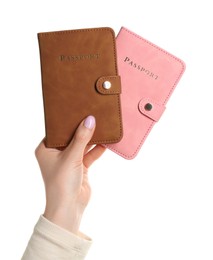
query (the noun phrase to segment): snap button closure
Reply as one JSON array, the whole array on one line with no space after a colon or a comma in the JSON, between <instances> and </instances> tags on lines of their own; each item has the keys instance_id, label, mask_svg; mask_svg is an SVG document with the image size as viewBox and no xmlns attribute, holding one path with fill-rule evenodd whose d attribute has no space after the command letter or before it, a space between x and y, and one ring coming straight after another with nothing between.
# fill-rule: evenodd
<instances>
[{"instance_id":1,"label":"snap button closure","mask_svg":"<svg viewBox=\"0 0 213 260\"><path fill-rule=\"evenodd\" d=\"M153 106L151 105L153 104L147 103L144 107L145 110L147 111L151 111Z\"/></svg>"},{"instance_id":2,"label":"snap button closure","mask_svg":"<svg viewBox=\"0 0 213 260\"><path fill-rule=\"evenodd\" d=\"M111 82L107 81L103 82L103 85L102 85L104 89L108 90L109 89L111 88Z\"/></svg>"}]
</instances>

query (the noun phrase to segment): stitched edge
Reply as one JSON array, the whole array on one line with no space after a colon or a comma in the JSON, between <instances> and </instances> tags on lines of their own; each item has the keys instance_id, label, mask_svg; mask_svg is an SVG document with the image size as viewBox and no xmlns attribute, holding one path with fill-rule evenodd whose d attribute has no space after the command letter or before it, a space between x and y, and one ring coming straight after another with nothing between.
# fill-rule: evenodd
<instances>
[{"instance_id":1,"label":"stitched edge","mask_svg":"<svg viewBox=\"0 0 213 260\"><path fill-rule=\"evenodd\" d=\"M126 155L128 154L123 153L115 148L111 147L108 147L107 143L106 146L106 147L111 150L116 152L118 154L125 158L131 160L129 159L133 159L136 156L140 149L140 148L145 141L149 133L155 124L157 122L153 121L150 124L150 125L146 133L142 139L139 146L136 149L131 155Z\"/></svg>"},{"instance_id":2,"label":"stitched edge","mask_svg":"<svg viewBox=\"0 0 213 260\"><path fill-rule=\"evenodd\" d=\"M120 94L121 92L121 90L117 91L107 90L103 89L102 91L101 83L100 81L108 80L110 79L114 79L116 80L121 77L118 75L116 76L104 76L99 78L97 82L97 88L99 89L97 89L99 93L104 94Z\"/></svg>"},{"instance_id":3,"label":"stitched edge","mask_svg":"<svg viewBox=\"0 0 213 260\"><path fill-rule=\"evenodd\" d=\"M138 109L139 107L140 114L141 112L143 116L144 115L152 120L155 120L153 121L158 122L164 112L166 108L166 106L162 105L158 102L154 101L154 99L146 98L142 98L139 102ZM158 106L158 107L162 107L162 109L159 117L156 117L152 115L153 116L149 116L149 113L146 113L144 110L144 108L142 104L144 100L147 100L147 102L150 102Z\"/></svg>"}]
</instances>

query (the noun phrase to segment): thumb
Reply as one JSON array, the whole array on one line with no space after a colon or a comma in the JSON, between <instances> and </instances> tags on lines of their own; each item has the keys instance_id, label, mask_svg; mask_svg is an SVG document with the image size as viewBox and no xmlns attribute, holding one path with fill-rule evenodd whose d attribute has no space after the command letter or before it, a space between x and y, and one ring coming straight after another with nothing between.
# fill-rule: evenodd
<instances>
[{"instance_id":1,"label":"thumb","mask_svg":"<svg viewBox=\"0 0 213 260\"><path fill-rule=\"evenodd\" d=\"M73 138L68 146L65 151L68 153L69 153L69 157L70 157L74 160L81 160L83 159L84 151L87 145L91 139L93 135L95 128L96 122L94 117L90 115L84 120L81 123L77 129Z\"/></svg>"}]
</instances>

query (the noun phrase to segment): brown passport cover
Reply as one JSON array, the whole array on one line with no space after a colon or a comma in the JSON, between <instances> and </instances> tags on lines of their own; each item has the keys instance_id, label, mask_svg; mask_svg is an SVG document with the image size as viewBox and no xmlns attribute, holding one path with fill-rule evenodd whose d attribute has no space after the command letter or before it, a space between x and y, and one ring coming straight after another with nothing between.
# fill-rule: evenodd
<instances>
[{"instance_id":1,"label":"brown passport cover","mask_svg":"<svg viewBox=\"0 0 213 260\"><path fill-rule=\"evenodd\" d=\"M46 136L45 141L46 146L56 148L65 147L69 143L81 121L89 115L95 116L96 120L96 127L94 135L90 143L93 144L118 142L122 136L122 126L120 104L121 83L118 75L116 55L115 38L114 31L110 28L105 27L101 28L94 28L38 33L38 38L40 54L42 85ZM109 81L111 85L110 89L104 88L104 81Z\"/></svg>"}]
</instances>

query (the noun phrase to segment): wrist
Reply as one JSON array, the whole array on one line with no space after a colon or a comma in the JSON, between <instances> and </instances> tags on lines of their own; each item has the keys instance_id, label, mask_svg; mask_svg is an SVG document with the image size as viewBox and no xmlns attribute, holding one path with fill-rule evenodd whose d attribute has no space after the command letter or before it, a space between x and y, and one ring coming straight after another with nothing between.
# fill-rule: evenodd
<instances>
[{"instance_id":1,"label":"wrist","mask_svg":"<svg viewBox=\"0 0 213 260\"><path fill-rule=\"evenodd\" d=\"M44 213L44 217L53 223L77 235L79 231L80 223L82 218L83 212L79 211L76 207L51 207L47 205Z\"/></svg>"}]
</instances>

